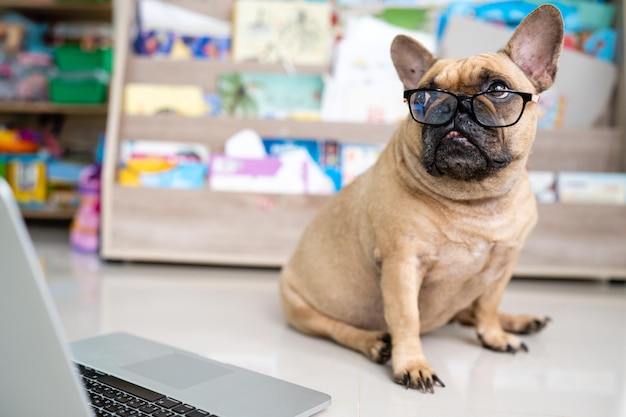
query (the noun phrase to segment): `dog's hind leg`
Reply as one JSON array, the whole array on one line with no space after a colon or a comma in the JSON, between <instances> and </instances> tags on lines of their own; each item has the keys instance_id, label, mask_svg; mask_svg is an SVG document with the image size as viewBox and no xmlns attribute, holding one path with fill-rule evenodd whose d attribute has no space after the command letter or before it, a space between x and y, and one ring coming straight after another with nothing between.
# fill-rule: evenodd
<instances>
[{"instance_id":1,"label":"dog's hind leg","mask_svg":"<svg viewBox=\"0 0 626 417\"><path fill-rule=\"evenodd\" d=\"M353 350L360 352L371 360L381 364L387 362L391 356L391 336L385 332L360 329L329 317L316 310L308 303L285 281L281 280L280 290L284 313L290 325L303 333L313 336L327 338Z\"/></svg>"},{"instance_id":2,"label":"dog's hind leg","mask_svg":"<svg viewBox=\"0 0 626 417\"><path fill-rule=\"evenodd\" d=\"M551 321L550 317L545 316L522 314L516 315L499 312L499 321L504 331L516 334L531 334L536 333L543 329ZM474 307L470 306L456 314L452 321L455 321L468 326L476 327L476 318L474 314Z\"/></svg>"}]
</instances>

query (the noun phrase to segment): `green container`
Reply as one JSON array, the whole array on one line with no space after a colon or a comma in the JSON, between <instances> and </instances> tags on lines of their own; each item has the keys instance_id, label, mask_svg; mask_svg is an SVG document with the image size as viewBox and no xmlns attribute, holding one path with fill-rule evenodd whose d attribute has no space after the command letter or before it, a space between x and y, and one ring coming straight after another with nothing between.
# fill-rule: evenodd
<instances>
[{"instance_id":1,"label":"green container","mask_svg":"<svg viewBox=\"0 0 626 417\"><path fill-rule=\"evenodd\" d=\"M79 71L103 69L109 71L111 70L112 54L112 48L106 48L98 49L91 51L82 50L79 45L68 44L54 48L54 57L57 68L61 71Z\"/></svg>"},{"instance_id":2,"label":"green container","mask_svg":"<svg viewBox=\"0 0 626 417\"><path fill-rule=\"evenodd\" d=\"M1 155L0 156L0 177L5 178L5 180L8 179L8 159L7 159Z\"/></svg>"},{"instance_id":3,"label":"green container","mask_svg":"<svg viewBox=\"0 0 626 417\"><path fill-rule=\"evenodd\" d=\"M55 103L70 104L100 104L106 102L108 84L96 79L67 79L60 77L55 77L50 80L49 91L51 101Z\"/></svg>"}]
</instances>

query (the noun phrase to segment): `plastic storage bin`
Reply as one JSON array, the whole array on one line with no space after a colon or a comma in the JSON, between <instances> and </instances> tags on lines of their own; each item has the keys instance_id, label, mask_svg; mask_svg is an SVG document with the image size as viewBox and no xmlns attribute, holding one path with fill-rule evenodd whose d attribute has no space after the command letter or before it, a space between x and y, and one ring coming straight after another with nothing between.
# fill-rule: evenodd
<instances>
[{"instance_id":1,"label":"plastic storage bin","mask_svg":"<svg viewBox=\"0 0 626 417\"><path fill-rule=\"evenodd\" d=\"M69 44L60 46L54 49L55 62L59 71L79 71L103 69L110 72L112 65L112 48L103 48L90 51L84 50L78 45Z\"/></svg>"},{"instance_id":2,"label":"plastic storage bin","mask_svg":"<svg viewBox=\"0 0 626 417\"><path fill-rule=\"evenodd\" d=\"M52 102L66 104L72 103L79 104L100 104L105 102L107 98L108 84L108 77L101 72L95 72L91 73L60 73L55 75L50 78L49 88L50 98Z\"/></svg>"}]
</instances>

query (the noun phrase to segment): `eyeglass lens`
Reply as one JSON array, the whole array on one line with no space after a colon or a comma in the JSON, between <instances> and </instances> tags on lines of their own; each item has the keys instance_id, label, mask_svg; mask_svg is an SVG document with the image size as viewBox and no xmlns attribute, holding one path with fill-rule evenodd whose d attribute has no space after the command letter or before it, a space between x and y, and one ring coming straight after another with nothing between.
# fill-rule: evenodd
<instances>
[{"instance_id":1,"label":"eyeglass lens","mask_svg":"<svg viewBox=\"0 0 626 417\"><path fill-rule=\"evenodd\" d=\"M482 92L466 100L471 103L471 110L479 123L489 127L497 127L506 126L516 123L521 116L525 103L523 97L513 92L502 91ZM420 123L435 125L442 125L448 123L456 113L459 101L464 99L458 99L456 95L447 92L434 90L418 90L409 97L409 105L413 118Z\"/></svg>"}]
</instances>

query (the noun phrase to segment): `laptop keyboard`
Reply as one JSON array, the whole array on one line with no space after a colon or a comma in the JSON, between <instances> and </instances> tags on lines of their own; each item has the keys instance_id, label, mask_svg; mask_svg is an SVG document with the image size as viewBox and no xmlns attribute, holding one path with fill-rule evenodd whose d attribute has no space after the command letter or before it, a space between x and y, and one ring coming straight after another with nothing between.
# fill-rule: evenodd
<instances>
[{"instance_id":1,"label":"laptop keyboard","mask_svg":"<svg viewBox=\"0 0 626 417\"><path fill-rule=\"evenodd\" d=\"M182 402L115 377L86 367L82 365L77 365L83 384L87 391L92 408L96 417L176 417L180 416L191 417L219 417L204 410L200 410Z\"/></svg>"}]
</instances>

